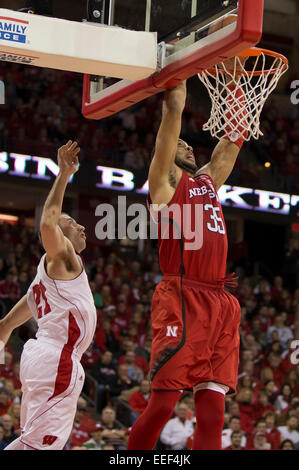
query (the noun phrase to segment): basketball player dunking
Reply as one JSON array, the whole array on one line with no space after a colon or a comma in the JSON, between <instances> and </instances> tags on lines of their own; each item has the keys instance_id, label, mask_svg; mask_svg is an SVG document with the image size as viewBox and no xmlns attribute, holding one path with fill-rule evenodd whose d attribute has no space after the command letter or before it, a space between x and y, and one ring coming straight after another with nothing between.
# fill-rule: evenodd
<instances>
[{"instance_id":1,"label":"basketball player dunking","mask_svg":"<svg viewBox=\"0 0 299 470\"><path fill-rule=\"evenodd\" d=\"M128 450L144 450L153 449L163 427L171 417L175 406L183 390L193 390L197 423L195 431L193 449L200 450L221 449L221 436L224 420L225 394L234 392L236 388L239 348L239 337L240 307L236 298L223 288L233 282L231 277L226 278L227 238L224 220L217 192L230 175L243 142L241 136L232 136L227 128L227 135L217 145L208 164L201 169L197 168L192 148L180 138L181 120L186 98L186 82L165 93L162 120L156 142L155 153L149 170L149 203L152 214L158 223L160 267L164 275L153 296L151 317L153 333L151 360L151 394L148 406L133 426L128 443ZM189 225L196 225L196 232L202 230L202 247L195 249L188 249L183 229L181 239L171 235L179 224L183 227L184 206L194 209L197 204L201 206L201 217L199 221L189 217ZM168 218L168 225L174 228L169 237L162 237L163 209L155 210L156 204L166 208L176 204L181 210L179 220ZM229 141L233 137L236 142Z\"/></svg>"},{"instance_id":2,"label":"basketball player dunking","mask_svg":"<svg viewBox=\"0 0 299 470\"><path fill-rule=\"evenodd\" d=\"M0 323L0 341L5 344L13 330L34 316L38 324L37 339L30 339L25 345L21 356L20 377L22 384L21 423L22 434L4 450L59 450L63 448L71 432L76 411L77 401L84 383L84 371L80 361L82 355L91 343L96 325L96 310L86 274L79 255L86 247L84 228L68 215L61 212L65 192L69 179L78 169L78 157L79 149L76 143L69 142L58 150L58 160L60 171L44 205L40 226L42 242L46 253L41 259L37 270L37 274L28 291L27 295L22 298Z\"/></svg>"}]
</instances>

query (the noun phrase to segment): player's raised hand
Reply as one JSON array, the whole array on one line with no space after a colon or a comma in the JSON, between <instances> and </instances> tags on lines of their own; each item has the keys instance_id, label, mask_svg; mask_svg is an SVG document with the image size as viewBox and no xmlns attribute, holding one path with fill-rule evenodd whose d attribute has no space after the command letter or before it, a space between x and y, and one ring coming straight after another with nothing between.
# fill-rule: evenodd
<instances>
[{"instance_id":1,"label":"player's raised hand","mask_svg":"<svg viewBox=\"0 0 299 470\"><path fill-rule=\"evenodd\" d=\"M176 85L176 86L167 90L164 95L164 102L168 108L172 108L172 107L181 109L182 110L184 109L186 100L187 93L186 80L184 80Z\"/></svg>"},{"instance_id":2,"label":"player's raised hand","mask_svg":"<svg viewBox=\"0 0 299 470\"><path fill-rule=\"evenodd\" d=\"M78 156L80 149L77 142L72 142L70 139L66 144L59 148L58 153L58 162L60 170L63 173L69 174L70 176L78 171L79 167L79 163Z\"/></svg>"}]
</instances>

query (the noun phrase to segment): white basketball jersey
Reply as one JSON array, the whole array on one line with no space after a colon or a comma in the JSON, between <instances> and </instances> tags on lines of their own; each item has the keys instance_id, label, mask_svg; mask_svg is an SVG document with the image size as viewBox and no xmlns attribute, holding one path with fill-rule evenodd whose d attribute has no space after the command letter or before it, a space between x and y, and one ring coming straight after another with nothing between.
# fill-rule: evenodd
<instances>
[{"instance_id":1,"label":"white basketball jersey","mask_svg":"<svg viewBox=\"0 0 299 470\"><path fill-rule=\"evenodd\" d=\"M81 274L73 280L54 280L47 275L45 268L46 253L41 259L37 270L37 274L30 286L27 295L27 302L34 317L38 324L37 339L45 340L62 348L67 348L81 357L89 346L93 338L96 326L97 319L97 315L93 297L90 289L88 279L83 266ZM81 266L82 264L81 258L78 256Z\"/></svg>"}]
</instances>

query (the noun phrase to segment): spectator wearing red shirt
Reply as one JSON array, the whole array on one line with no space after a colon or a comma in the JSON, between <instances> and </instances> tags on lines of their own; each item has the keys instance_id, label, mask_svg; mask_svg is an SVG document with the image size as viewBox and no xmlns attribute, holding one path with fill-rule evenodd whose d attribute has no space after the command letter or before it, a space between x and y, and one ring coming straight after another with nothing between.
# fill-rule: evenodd
<instances>
[{"instance_id":1,"label":"spectator wearing red shirt","mask_svg":"<svg viewBox=\"0 0 299 470\"><path fill-rule=\"evenodd\" d=\"M248 434L247 439L247 443L246 447L249 451L254 449L254 441L258 433L262 433L266 438L266 440L269 444L269 449L273 448L272 447L272 442L270 434L267 433L267 429L266 422L265 418L261 418L255 423L255 427L252 433Z\"/></svg>"},{"instance_id":2,"label":"spectator wearing red shirt","mask_svg":"<svg viewBox=\"0 0 299 470\"><path fill-rule=\"evenodd\" d=\"M116 337L115 333L112 331L112 327L111 322L109 319L103 319L102 322L102 326L96 330L94 341L95 345L99 348L99 350L103 352L107 350L107 349L111 351L112 353L116 353L117 352L119 348L119 344Z\"/></svg>"},{"instance_id":3,"label":"spectator wearing red shirt","mask_svg":"<svg viewBox=\"0 0 299 470\"><path fill-rule=\"evenodd\" d=\"M273 380L269 380L265 382L264 389L266 392L267 393L269 402L274 405L275 400L279 392L279 391L275 384Z\"/></svg>"},{"instance_id":4,"label":"spectator wearing red shirt","mask_svg":"<svg viewBox=\"0 0 299 470\"><path fill-rule=\"evenodd\" d=\"M0 298L4 303L7 309L8 310L12 310L11 309L19 298L20 298L20 289L18 283L14 281L14 274L10 271L9 270L5 277L5 280L1 281L0 282Z\"/></svg>"},{"instance_id":5,"label":"spectator wearing red shirt","mask_svg":"<svg viewBox=\"0 0 299 470\"><path fill-rule=\"evenodd\" d=\"M145 333L146 329L146 320L147 320L144 314L145 313L138 312L134 312L132 315L130 323L130 327L131 325L135 325L137 329L138 333L138 336L142 336Z\"/></svg>"},{"instance_id":6,"label":"spectator wearing red shirt","mask_svg":"<svg viewBox=\"0 0 299 470\"><path fill-rule=\"evenodd\" d=\"M243 436L241 431L236 430L232 432L231 437L231 445L223 449L225 450L245 450L245 448L241 446L242 438Z\"/></svg>"},{"instance_id":7,"label":"spectator wearing red shirt","mask_svg":"<svg viewBox=\"0 0 299 470\"><path fill-rule=\"evenodd\" d=\"M266 365L272 370L273 374L273 379L275 384L278 389L280 389L285 379L285 374L283 369L282 358L277 354L273 352L270 352L267 357L266 360Z\"/></svg>"},{"instance_id":8,"label":"spectator wearing red shirt","mask_svg":"<svg viewBox=\"0 0 299 470\"><path fill-rule=\"evenodd\" d=\"M275 276L273 286L271 290L271 294L274 301L278 300L280 297L282 293L283 289L283 278L280 276Z\"/></svg>"},{"instance_id":9,"label":"spectator wearing red shirt","mask_svg":"<svg viewBox=\"0 0 299 470\"><path fill-rule=\"evenodd\" d=\"M271 449L274 450L278 450L280 446L281 439L281 435L279 430L275 427L275 414L271 412L269 412L264 415L264 418L266 423L267 441L272 443L271 444Z\"/></svg>"},{"instance_id":10,"label":"spectator wearing red shirt","mask_svg":"<svg viewBox=\"0 0 299 470\"><path fill-rule=\"evenodd\" d=\"M5 351L4 356L4 364L2 365L0 365L0 377L5 378L12 379L14 375L13 364L13 358L12 354L8 351Z\"/></svg>"},{"instance_id":11,"label":"spectator wearing red shirt","mask_svg":"<svg viewBox=\"0 0 299 470\"><path fill-rule=\"evenodd\" d=\"M274 412L275 410L274 406L269 402L268 396L267 392L263 389L261 389L258 394L258 399L257 403L253 404L253 411L252 409L253 415L253 420L256 421L263 417L266 412Z\"/></svg>"},{"instance_id":12,"label":"spectator wearing red shirt","mask_svg":"<svg viewBox=\"0 0 299 470\"><path fill-rule=\"evenodd\" d=\"M125 302L124 301L120 301L117 305L117 309L116 314L114 318L114 324L115 324L119 327L120 331L127 331L128 329L131 316L131 314Z\"/></svg>"},{"instance_id":13,"label":"spectator wearing red shirt","mask_svg":"<svg viewBox=\"0 0 299 470\"><path fill-rule=\"evenodd\" d=\"M253 404L253 394L252 390L248 389L243 389L237 394L236 398L236 402L237 401L239 405L241 422L246 423L246 430L243 427L241 423L241 429L247 431L245 432L251 432L253 429L252 402Z\"/></svg>"},{"instance_id":14,"label":"spectator wearing red shirt","mask_svg":"<svg viewBox=\"0 0 299 470\"><path fill-rule=\"evenodd\" d=\"M241 430L245 432L245 433L249 433L253 431L254 427L252 420L252 418L245 413L241 413L239 403L233 401L229 403L229 407L228 411L231 416L236 416L240 417L240 423Z\"/></svg>"},{"instance_id":15,"label":"spectator wearing red shirt","mask_svg":"<svg viewBox=\"0 0 299 470\"><path fill-rule=\"evenodd\" d=\"M78 400L77 409L74 420L73 428L71 434L71 447L80 446L90 438L89 434L91 429L97 424L95 422L87 412L85 400L81 396Z\"/></svg>"},{"instance_id":16,"label":"spectator wearing red shirt","mask_svg":"<svg viewBox=\"0 0 299 470\"><path fill-rule=\"evenodd\" d=\"M93 341L83 355L81 361L82 367L83 365L84 370L88 371L92 369L96 363L100 360L101 355L100 353L95 347Z\"/></svg>"},{"instance_id":17,"label":"spectator wearing red shirt","mask_svg":"<svg viewBox=\"0 0 299 470\"><path fill-rule=\"evenodd\" d=\"M149 400L150 394L150 382L147 380L143 380L140 385L140 390L132 394L129 400L129 404L133 411L131 414L131 426L135 422L139 415L144 411L147 406Z\"/></svg>"}]
</instances>

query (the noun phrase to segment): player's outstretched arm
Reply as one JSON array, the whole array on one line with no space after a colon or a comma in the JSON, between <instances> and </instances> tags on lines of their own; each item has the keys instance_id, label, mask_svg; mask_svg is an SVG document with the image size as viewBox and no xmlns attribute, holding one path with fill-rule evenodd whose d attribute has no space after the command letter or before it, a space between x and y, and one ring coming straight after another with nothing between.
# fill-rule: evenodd
<instances>
[{"instance_id":1,"label":"player's outstretched arm","mask_svg":"<svg viewBox=\"0 0 299 470\"><path fill-rule=\"evenodd\" d=\"M152 202L157 204L168 203L173 195L173 189L169 183L169 172L173 169L178 142L181 130L182 114L185 106L186 98L186 81L179 84L174 88L167 91L164 95L162 115L162 119L156 140L155 153L149 171L149 188Z\"/></svg>"},{"instance_id":2,"label":"player's outstretched arm","mask_svg":"<svg viewBox=\"0 0 299 470\"><path fill-rule=\"evenodd\" d=\"M234 99L231 97L228 98L228 105L230 102L231 108L227 110L224 117L227 122L227 125L225 131L225 135L216 146L212 154L211 161L197 172L198 174L203 173L209 174L213 180L217 191L225 182L233 170L236 160L244 142L248 138L247 123L247 110L244 105L245 101L244 93L241 87L237 86L230 86L231 92Z\"/></svg>"},{"instance_id":3,"label":"player's outstretched arm","mask_svg":"<svg viewBox=\"0 0 299 470\"><path fill-rule=\"evenodd\" d=\"M68 182L71 176L78 171L79 167L78 158L78 154L80 150L76 142L69 141L66 145L62 146L58 151L58 162L60 170L46 201L43 210L40 225L40 229L43 245L48 257L53 258L66 251L67 245L67 241L63 234L63 233L58 224L61 215L64 196Z\"/></svg>"},{"instance_id":4,"label":"player's outstretched arm","mask_svg":"<svg viewBox=\"0 0 299 470\"><path fill-rule=\"evenodd\" d=\"M25 295L19 301L11 310L0 322L0 351L8 341L10 336L13 330L18 327L27 322L32 316L32 314L27 303L27 295Z\"/></svg>"},{"instance_id":5,"label":"player's outstretched arm","mask_svg":"<svg viewBox=\"0 0 299 470\"><path fill-rule=\"evenodd\" d=\"M218 191L220 187L224 184L230 175L234 167L236 161L239 154L240 150L239 146L232 142L224 138L219 141L212 154L210 162L200 169L196 174L208 174L213 180L216 190Z\"/></svg>"}]
</instances>

